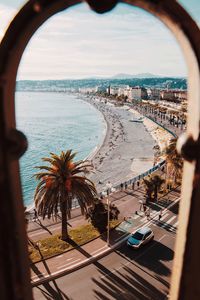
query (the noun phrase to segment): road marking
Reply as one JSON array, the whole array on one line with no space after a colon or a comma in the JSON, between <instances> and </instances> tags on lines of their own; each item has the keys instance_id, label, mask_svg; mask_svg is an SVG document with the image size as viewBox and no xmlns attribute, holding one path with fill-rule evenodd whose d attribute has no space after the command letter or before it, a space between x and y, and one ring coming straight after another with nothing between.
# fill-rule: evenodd
<instances>
[{"instance_id":1,"label":"road marking","mask_svg":"<svg viewBox=\"0 0 200 300\"><path fill-rule=\"evenodd\" d=\"M166 223L160 226L160 227L164 228L169 226L170 224L177 216L172 216Z\"/></svg>"},{"instance_id":2,"label":"road marking","mask_svg":"<svg viewBox=\"0 0 200 300\"><path fill-rule=\"evenodd\" d=\"M44 276L42 279L38 280L33 280L32 285L32 286L36 286L42 282L45 282L50 280L56 276L57 274L61 274L67 270L71 267L68 263L67 266L64 270L60 270L53 272L49 277L49 274ZM76 263L72 266L74 267L79 266L87 262L89 260L87 259L83 260L82 262L78 259L79 262ZM163 213L165 212L171 207L177 203L177 202L181 199L179 198L176 200L167 207L163 212ZM152 221L154 220L151 220L143 224L143 226L152 225ZM117 242L119 243L124 242L127 238L127 236L123 238L121 236L120 238L122 241ZM163 239L165 236L164 234L159 240L159 241ZM138 226L136 226L135 230L140 227L142 226L140 225ZM101 253L107 252L107 249L106 249ZM98 253L97 255L94 255L93 258L96 257L98 257ZM152 248L153 244L152 246L148 248L148 251L151 247ZM175 238L173 235L172 238ZM62 264L62 266L60 268L64 266ZM159 213L158 211L157 216ZM121 230L123 230L122 228ZM143 252L142 254L144 254ZM130 261L129 263L131 263ZM111 271L110 273L112 273Z\"/></svg>"},{"instance_id":3,"label":"road marking","mask_svg":"<svg viewBox=\"0 0 200 300\"><path fill-rule=\"evenodd\" d=\"M180 197L178 198L169 205L169 206L164 209L163 213L164 213L170 209L172 207L178 202L180 202L178 201L182 198Z\"/></svg>"},{"instance_id":4,"label":"road marking","mask_svg":"<svg viewBox=\"0 0 200 300\"><path fill-rule=\"evenodd\" d=\"M178 221L174 224L173 224L171 228L168 229L172 232L176 232L178 223Z\"/></svg>"},{"instance_id":5,"label":"road marking","mask_svg":"<svg viewBox=\"0 0 200 300\"><path fill-rule=\"evenodd\" d=\"M141 216L138 215L134 215L133 218L134 219L136 220L137 219Z\"/></svg>"},{"instance_id":6,"label":"road marking","mask_svg":"<svg viewBox=\"0 0 200 300\"><path fill-rule=\"evenodd\" d=\"M125 223L127 224L123 225L123 229L128 229L128 228L133 226L133 224L131 223Z\"/></svg>"},{"instance_id":7,"label":"road marking","mask_svg":"<svg viewBox=\"0 0 200 300\"><path fill-rule=\"evenodd\" d=\"M90 254L94 254L107 247L107 245L104 245L104 246L95 251L94 251Z\"/></svg>"},{"instance_id":8,"label":"road marking","mask_svg":"<svg viewBox=\"0 0 200 300\"><path fill-rule=\"evenodd\" d=\"M55 257L56 259L59 258L63 257L63 254Z\"/></svg>"},{"instance_id":9,"label":"road marking","mask_svg":"<svg viewBox=\"0 0 200 300\"><path fill-rule=\"evenodd\" d=\"M168 213L167 213L163 216L162 216L160 220L162 221L170 214Z\"/></svg>"},{"instance_id":10,"label":"road marking","mask_svg":"<svg viewBox=\"0 0 200 300\"><path fill-rule=\"evenodd\" d=\"M162 220L162 221L166 218L168 218L166 217L170 214L168 213L167 213L159 220L160 219L156 220L154 219L150 221L150 224L152 224L152 226L157 226L159 221ZM156 223L151 223L153 221ZM159 216L158 213L157 215Z\"/></svg>"},{"instance_id":11,"label":"road marking","mask_svg":"<svg viewBox=\"0 0 200 300\"><path fill-rule=\"evenodd\" d=\"M40 235L44 233L45 229L40 227L41 228L39 228L36 230L40 232L34 232L36 233L29 232L28 234L30 237ZM50 232L51 230L51 232L57 230L58 228L59 230L61 226L57 226L52 228L51 228ZM47 229L48 231L48 226L46 231L48 232Z\"/></svg>"},{"instance_id":12,"label":"road marking","mask_svg":"<svg viewBox=\"0 0 200 300\"><path fill-rule=\"evenodd\" d=\"M110 272L107 274L99 277L102 279L106 277L111 276L109 275L117 272L121 269L125 267L123 266L126 266L132 263L133 262L129 261L128 262L124 264L120 267L116 269L113 270L113 272ZM146 249L146 250L134 258L134 261L138 261L136 260L141 257L143 255L150 249L156 245L154 244L150 246ZM160 241L167 235L165 234L159 239L157 240Z\"/></svg>"},{"instance_id":13,"label":"road marking","mask_svg":"<svg viewBox=\"0 0 200 300\"><path fill-rule=\"evenodd\" d=\"M177 227L179 222L178 221L172 226Z\"/></svg>"},{"instance_id":14,"label":"road marking","mask_svg":"<svg viewBox=\"0 0 200 300\"><path fill-rule=\"evenodd\" d=\"M64 267L69 266L69 265L74 263L81 260L79 259L81 258L74 260L66 264L62 264L62 265L55 268L60 269Z\"/></svg>"}]
</instances>

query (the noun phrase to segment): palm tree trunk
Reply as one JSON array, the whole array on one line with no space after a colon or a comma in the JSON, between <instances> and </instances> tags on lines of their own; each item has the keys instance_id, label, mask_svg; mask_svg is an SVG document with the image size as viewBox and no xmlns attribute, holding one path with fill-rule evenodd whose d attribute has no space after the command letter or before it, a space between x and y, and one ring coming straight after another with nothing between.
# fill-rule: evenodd
<instances>
[{"instance_id":1,"label":"palm tree trunk","mask_svg":"<svg viewBox=\"0 0 200 300\"><path fill-rule=\"evenodd\" d=\"M158 194L158 188L159 187L155 186L154 195L154 202L157 202Z\"/></svg>"},{"instance_id":2,"label":"palm tree trunk","mask_svg":"<svg viewBox=\"0 0 200 300\"><path fill-rule=\"evenodd\" d=\"M62 202L61 204L61 208L62 222L62 230L61 239L64 241L68 240L69 235L68 237L67 219L67 206L66 202Z\"/></svg>"}]
</instances>

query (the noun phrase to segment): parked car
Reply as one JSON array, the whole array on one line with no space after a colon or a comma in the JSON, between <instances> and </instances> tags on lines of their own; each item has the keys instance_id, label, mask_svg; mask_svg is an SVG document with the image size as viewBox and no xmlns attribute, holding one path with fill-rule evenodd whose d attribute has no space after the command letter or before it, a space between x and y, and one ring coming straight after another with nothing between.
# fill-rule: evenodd
<instances>
[{"instance_id":1,"label":"parked car","mask_svg":"<svg viewBox=\"0 0 200 300\"><path fill-rule=\"evenodd\" d=\"M143 227L139 229L131 234L127 241L127 245L135 249L137 249L143 245L149 242L154 238L154 234L151 228L147 227Z\"/></svg>"}]
</instances>

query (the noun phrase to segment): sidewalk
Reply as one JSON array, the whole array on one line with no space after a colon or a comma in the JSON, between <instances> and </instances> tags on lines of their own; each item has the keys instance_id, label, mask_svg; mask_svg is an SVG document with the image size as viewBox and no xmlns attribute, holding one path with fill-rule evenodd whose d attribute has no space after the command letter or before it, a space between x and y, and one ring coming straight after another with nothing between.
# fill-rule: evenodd
<instances>
[{"instance_id":1,"label":"sidewalk","mask_svg":"<svg viewBox=\"0 0 200 300\"><path fill-rule=\"evenodd\" d=\"M32 286L36 286L50 280L72 272L95 261L111 252L125 242L131 232L144 225L148 225L154 219L158 219L159 212L162 208L164 214L175 202L179 201L180 191L172 191L156 204L151 204L151 211L149 221L142 211L139 211L139 205L138 200L144 197L144 193L141 187L140 189L131 192L130 190L118 192L110 196L112 201L117 201L116 205L120 207L120 213L125 219L115 230L110 231L109 246L107 243L107 238L106 234L80 247L79 246L71 250L56 256L52 257L31 265L31 270ZM138 214L134 214L137 209Z\"/></svg>"}]
</instances>

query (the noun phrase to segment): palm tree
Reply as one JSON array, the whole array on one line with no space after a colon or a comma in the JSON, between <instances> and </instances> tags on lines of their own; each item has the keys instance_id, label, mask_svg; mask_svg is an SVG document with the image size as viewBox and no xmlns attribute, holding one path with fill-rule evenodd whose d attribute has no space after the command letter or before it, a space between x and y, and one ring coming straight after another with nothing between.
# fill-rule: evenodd
<instances>
[{"instance_id":1,"label":"palm tree","mask_svg":"<svg viewBox=\"0 0 200 300\"><path fill-rule=\"evenodd\" d=\"M152 180L153 179L149 176L148 175L148 179L145 179L144 177L143 181L146 187L146 201L147 203L151 201L152 199L152 194L154 190L154 186Z\"/></svg>"},{"instance_id":2,"label":"palm tree","mask_svg":"<svg viewBox=\"0 0 200 300\"><path fill-rule=\"evenodd\" d=\"M181 178L181 176L183 165L183 159L179 153L177 152L176 148L177 138L174 138L170 140L170 142L165 151L167 164L168 168L166 169L170 169L170 167L173 171L175 179L175 183L177 178Z\"/></svg>"},{"instance_id":3,"label":"palm tree","mask_svg":"<svg viewBox=\"0 0 200 300\"><path fill-rule=\"evenodd\" d=\"M50 152L51 157L42 158L43 161L49 163L49 167L45 165L37 167L42 171L34 175L39 182L36 188L34 197L35 205L39 214L44 218L46 217L51 218L57 218L59 209L60 210L62 219L62 233L61 240L68 240L68 233L67 220L71 217L72 201L77 198L82 214L87 214L88 206L92 205L97 194L97 192L93 182L84 176L87 169L91 168L91 164L86 161L81 161L73 162L76 153L72 153L72 149L65 152L61 152L60 156Z\"/></svg>"},{"instance_id":4,"label":"palm tree","mask_svg":"<svg viewBox=\"0 0 200 300\"><path fill-rule=\"evenodd\" d=\"M154 187L154 201L156 202L158 197L158 193L162 185L165 181L165 180L160 177L161 176L156 175L152 178L152 182Z\"/></svg>"}]
</instances>

